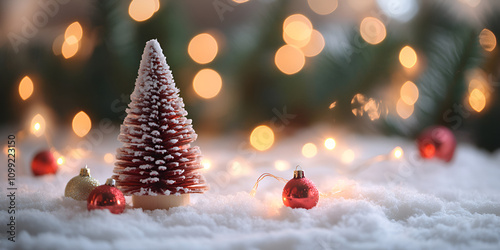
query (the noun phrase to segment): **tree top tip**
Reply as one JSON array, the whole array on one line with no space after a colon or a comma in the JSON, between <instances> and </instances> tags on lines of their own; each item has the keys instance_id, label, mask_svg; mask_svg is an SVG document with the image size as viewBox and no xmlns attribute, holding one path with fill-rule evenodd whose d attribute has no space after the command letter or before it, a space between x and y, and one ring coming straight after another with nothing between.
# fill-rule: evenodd
<instances>
[{"instance_id":1,"label":"tree top tip","mask_svg":"<svg viewBox=\"0 0 500 250\"><path fill-rule=\"evenodd\" d=\"M147 41L146 45L146 49L150 49L151 48L155 51L162 53L162 50L160 45L158 41L156 40L158 39L152 39L148 41Z\"/></svg>"}]
</instances>

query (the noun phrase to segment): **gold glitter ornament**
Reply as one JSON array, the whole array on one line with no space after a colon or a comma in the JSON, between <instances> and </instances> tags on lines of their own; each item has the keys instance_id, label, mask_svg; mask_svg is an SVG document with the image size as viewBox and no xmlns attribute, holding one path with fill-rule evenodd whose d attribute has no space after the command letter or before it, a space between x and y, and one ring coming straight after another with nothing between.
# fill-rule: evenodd
<instances>
[{"instance_id":1,"label":"gold glitter ornament","mask_svg":"<svg viewBox=\"0 0 500 250\"><path fill-rule=\"evenodd\" d=\"M78 200L86 200L91 192L94 188L100 185L98 180L95 179L90 176L90 170L86 165L83 169L82 167L79 175L72 178L67 184L65 190L65 197L69 197Z\"/></svg>"}]
</instances>

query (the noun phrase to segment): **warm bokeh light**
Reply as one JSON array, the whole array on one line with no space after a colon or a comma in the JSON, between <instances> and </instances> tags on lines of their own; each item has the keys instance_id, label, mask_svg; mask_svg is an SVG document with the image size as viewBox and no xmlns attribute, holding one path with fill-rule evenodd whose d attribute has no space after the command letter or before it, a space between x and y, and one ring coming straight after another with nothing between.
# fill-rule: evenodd
<instances>
[{"instance_id":1,"label":"warm bokeh light","mask_svg":"<svg viewBox=\"0 0 500 250\"><path fill-rule=\"evenodd\" d=\"M65 32L64 37L65 40L69 42L68 43L72 44L80 41L83 35L83 31L82 27L79 22L74 22L68 26Z\"/></svg>"},{"instance_id":2,"label":"warm bokeh light","mask_svg":"<svg viewBox=\"0 0 500 250\"><path fill-rule=\"evenodd\" d=\"M312 26L308 25L308 23L301 21L293 21L288 23L286 27L285 26L284 31L291 39L298 40L307 40L310 35L312 31Z\"/></svg>"},{"instance_id":3,"label":"warm bokeh light","mask_svg":"<svg viewBox=\"0 0 500 250\"><path fill-rule=\"evenodd\" d=\"M203 159L201 162L201 166L205 169L210 169L212 165L210 160L206 159Z\"/></svg>"},{"instance_id":4,"label":"warm bokeh light","mask_svg":"<svg viewBox=\"0 0 500 250\"><path fill-rule=\"evenodd\" d=\"M52 46L52 48L54 55L59 56L57 55L61 55L62 51L62 47L65 40L63 35L62 34L60 35L54 39Z\"/></svg>"},{"instance_id":5,"label":"warm bokeh light","mask_svg":"<svg viewBox=\"0 0 500 250\"><path fill-rule=\"evenodd\" d=\"M336 107L337 101L332 102L329 106L329 109L332 109Z\"/></svg>"},{"instance_id":6,"label":"warm bokeh light","mask_svg":"<svg viewBox=\"0 0 500 250\"><path fill-rule=\"evenodd\" d=\"M384 109L383 103L373 98L368 98L362 94L359 93L355 95L354 96L351 101L351 110L354 115L360 117L366 114L372 122L373 121L379 119L382 114L382 110Z\"/></svg>"},{"instance_id":7,"label":"warm bokeh light","mask_svg":"<svg viewBox=\"0 0 500 250\"><path fill-rule=\"evenodd\" d=\"M248 0L231 0L234 2L239 4L244 3L250 1Z\"/></svg>"},{"instance_id":8,"label":"warm bokeh light","mask_svg":"<svg viewBox=\"0 0 500 250\"><path fill-rule=\"evenodd\" d=\"M405 47L401 49L399 56L400 63L405 67L407 68L411 68L416 64L417 60L417 55L413 48L409 46L405 46Z\"/></svg>"},{"instance_id":9,"label":"warm bokeh light","mask_svg":"<svg viewBox=\"0 0 500 250\"><path fill-rule=\"evenodd\" d=\"M315 144L311 143L306 143L302 148L302 153L306 158L310 158L314 157L317 153L317 148Z\"/></svg>"},{"instance_id":10,"label":"warm bokeh light","mask_svg":"<svg viewBox=\"0 0 500 250\"><path fill-rule=\"evenodd\" d=\"M58 165L61 165L65 163L65 159L64 156L60 156L57 160L58 161L56 161Z\"/></svg>"},{"instance_id":11,"label":"warm bokeh light","mask_svg":"<svg viewBox=\"0 0 500 250\"><path fill-rule=\"evenodd\" d=\"M72 57L78 52L79 48L79 42L77 41L75 42L76 37L75 39L73 36L68 39L66 39L63 43L61 51L62 54L65 59L68 59Z\"/></svg>"},{"instance_id":12,"label":"warm bokeh light","mask_svg":"<svg viewBox=\"0 0 500 250\"><path fill-rule=\"evenodd\" d=\"M274 134L273 130L269 127L265 125L260 125L253 130L250 136L250 142L253 147L258 150L263 151L268 149L273 145L274 141Z\"/></svg>"},{"instance_id":13,"label":"warm bokeh light","mask_svg":"<svg viewBox=\"0 0 500 250\"><path fill-rule=\"evenodd\" d=\"M399 159L403 156L403 152L402 148L398 146L399 147L394 148L392 151L392 156L397 159Z\"/></svg>"},{"instance_id":14,"label":"warm bokeh light","mask_svg":"<svg viewBox=\"0 0 500 250\"><path fill-rule=\"evenodd\" d=\"M347 5L356 12L359 13L369 12L370 10L371 7L372 9L375 5L376 1L366 0L346 0Z\"/></svg>"},{"instance_id":15,"label":"warm bokeh light","mask_svg":"<svg viewBox=\"0 0 500 250\"><path fill-rule=\"evenodd\" d=\"M329 150L333 150L336 146L336 141L332 138L327 138L324 143L324 146Z\"/></svg>"},{"instance_id":16,"label":"warm bokeh light","mask_svg":"<svg viewBox=\"0 0 500 250\"><path fill-rule=\"evenodd\" d=\"M106 153L104 156L104 161L109 164L114 162L115 158L113 154L111 153Z\"/></svg>"},{"instance_id":17,"label":"warm bokeh light","mask_svg":"<svg viewBox=\"0 0 500 250\"><path fill-rule=\"evenodd\" d=\"M128 12L130 17L134 20L138 22L141 22L147 20L152 17L154 13L158 10L160 5L159 0L132 0L129 6Z\"/></svg>"},{"instance_id":18,"label":"warm bokeh light","mask_svg":"<svg viewBox=\"0 0 500 250\"><path fill-rule=\"evenodd\" d=\"M31 122L30 128L31 126L31 131L34 135L38 137L42 135L44 133L46 125L45 120L42 115L38 114L34 116Z\"/></svg>"},{"instance_id":19,"label":"warm bokeh light","mask_svg":"<svg viewBox=\"0 0 500 250\"><path fill-rule=\"evenodd\" d=\"M374 99L373 98L369 98L369 100L364 104L363 109L363 110L367 116L368 114L369 119L372 121L376 120L380 118L381 114L380 102L378 102Z\"/></svg>"},{"instance_id":20,"label":"warm bokeh light","mask_svg":"<svg viewBox=\"0 0 500 250\"><path fill-rule=\"evenodd\" d=\"M353 150L347 149L342 154L341 158L341 162L345 164L348 164L353 162L355 157L355 154Z\"/></svg>"},{"instance_id":21,"label":"warm bokeh light","mask_svg":"<svg viewBox=\"0 0 500 250\"><path fill-rule=\"evenodd\" d=\"M34 88L33 83L30 77L26 76L20 81L19 88L19 94L23 101L27 99L32 95Z\"/></svg>"},{"instance_id":22,"label":"warm bokeh light","mask_svg":"<svg viewBox=\"0 0 500 250\"><path fill-rule=\"evenodd\" d=\"M265 215L268 218L274 218L278 217L282 215L281 211L280 213L282 207L284 206L282 199L273 199L266 201L266 206L270 209L267 209L267 211Z\"/></svg>"},{"instance_id":23,"label":"warm bokeh light","mask_svg":"<svg viewBox=\"0 0 500 250\"><path fill-rule=\"evenodd\" d=\"M402 98L400 98L397 103L396 106L396 110L398 114L402 119L406 119L410 117L413 113L414 109L414 105L409 105L402 100Z\"/></svg>"},{"instance_id":24,"label":"warm bokeh light","mask_svg":"<svg viewBox=\"0 0 500 250\"><path fill-rule=\"evenodd\" d=\"M195 76L193 80L193 87L195 91L199 96L203 98L208 99L215 97L220 91L222 87L222 79L218 72L212 69L201 69Z\"/></svg>"},{"instance_id":25,"label":"warm bokeh light","mask_svg":"<svg viewBox=\"0 0 500 250\"><path fill-rule=\"evenodd\" d=\"M384 24L378 19L374 17L367 17L362 20L360 27L360 34L361 36L367 43L375 45L381 42L385 39L386 35L386 29Z\"/></svg>"},{"instance_id":26,"label":"warm bokeh light","mask_svg":"<svg viewBox=\"0 0 500 250\"><path fill-rule=\"evenodd\" d=\"M235 160L230 163L230 168L228 169L231 175L238 175L242 174L244 170L244 166L243 165L240 161Z\"/></svg>"},{"instance_id":27,"label":"warm bokeh light","mask_svg":"<svg viewBox=\"0 0 500 250\"><path fill-rule=\"evenodd\" d=\"M294 46L289 45L285 45L278 49L275 55L275 63L279 70L284 73L289 75L294 74L298 72L302 69L305 64L305 57L302 51Z\"/></svg>"},{"instance_id":28,"label":"warm bokeh light","mask_svg":"<svg viewBox=\"0 0 500 250\"><path fill-rule=\"evenodd\" d=\"M364 112L364 106L366 102L366 97L362 94L360 93L356 93L351 100L351 109L352 113L356 116L362 116Z\"/></svg>"},{"instance_id":29,"label":"warm bokeh light","mask_svg":"<svg viewBox=\"0 0 500 250\"><path fill-rule=\"evenodd\" d=\"M160 0L154 0L155 8L155 14L160 8Z\"/></svg>"},{"instance_id":30,"label":"warm bokeh light","mask_svg":"<svg viewBox=\"0 0 500 250\"><path fill-rule=\"evenodd\" d=\"M400 90L401 100L405 102L406 104L410 105L414 105L415 103L418 99L419 95L419 91L416 85L412 82L410 81L406 81L402 86Z\"/></svg>"},{"instance_id":31,"label":"warm bokeh light","mask_svg":"<svg viewBox=\"0 0 500 250\"><path fill-rule=\"evenodd\" d=\"M307 45L310 41L310 37L309 37L306 39L298 41L293 39L285 33L283 33L283 40L289 45L296 46L294 47L301 48Z\"/></svg>"},{"instance_id":32,"label":"warm bokeh light","mask_svg":"<svg viewBox=\"0 0 500 250\"><path fill-rule=\"evenodd\" d=\"M276 170L280 171L284 171L290 169L290 167L291 167L289 162L282 160L277 160L274 162L274 166Z\"/></svg>"},{"instance_id":33,"label":"warm bokeh light","mask_svg":"<svg viewBox=\"0 0 500 250\"><path fill-rule=\"evenodd\" d=\"M312 11L313 10L316 14L323 15L327 15L335 11L338 6L338 1L336 0L308 0L308 4Z\"/></svg>"},{"instance_id":34,"label":"warm bokeh light","mask_svg":"<svg viewBox=\"0 0 500 250\"><path fill-rule=\"evenodd\" d=\"M293 14L286 18L283 24L283 32L290 38L294 40L299 41L307 40L310 38L313 28L311 21L305 16L301 14Z\"/></svg>"},{"instance_id":35,"label":"warm bokeh light","mask_svg":"<svg viewBox=\"0 0 500 250\"><path fill-rule=\"evenodd\" d=\"M476 88L477 89L473 89L469 96L469 103L472 109L473 109L477 112L480 112L485 108L486 104L486 98L484 93L480 90Z\"/></svg>"},{"instance_id":36,"label":"warm bokeh light","mask_svg":"<svg viewBox=\"0 0 500 250\"><path fill-rule=\"evenodd\" d=\"M207 33L203 33L197 35L190 40L188 47L188 53L192 59L196 62L200 64L204 64L212 62L216 56L218 52L218 44L216 39L211 35Z\"/></svg>"},{"instance_id":37,"label":"warm bokeh light","mask_svg":"<svg viewBox=\"0 0 500 250\"><path fill-rule=\"evenodd\" d=\"M75 134L80 137L87 135L91 128L91 120L89 116L83 111L79 111L74 117L72 123L72 127Z\"/></svg>"},{"instance_id":38,"label":"warm bokeh light","mask_svg":"<svg viewBox=\"0 0 500 250\"><path fill-rule=\"evenodd\" d=\"M479 39L480 44L484 50L489 51L489 52L494 50L496 46L497 40L496 42L496 37L492 31L488 29L484 29L480 32Z\"/></svg>"},{"instance_id":39,"label":"warm bokeh light","mask_svg":"<svg viewBox=\"0 0 500 250\"><path fill-rule=\"evenodd\" d=\"M72 57L78 52L80 44L79 44L81 39L83 35L83 31L82 27L79 22L74 22L68 26L65 32L64 37L64 42L62 43L61 52L64 58L68 59ZM54 54L58 54L59 51L55 51L54 49ZM55 40L54 43L56 42Z\"/></svg>"},{"instance_id":40,"label":"warm bokeh light","mask_svg":"<svg viewBox=\"0 0 500 250\"><path fill-rule=\"evenodd\" d=\"M82 158L86 157L91 154L91 150L82 148L76 148L74 149L73 149L66 155L70 156L75 159L84 159Z\"/></svg>"},{"instance_id":41,"label":"warm bokeh light","mask_svg":"<svg viewBox=\"0 0 500 250\"><path fill-rule=\"evenodd\" d=\"M319 54L323 49L325 45L325 41L322 34L318 31L317 30L313 30L309 41L305 46L301 48L302 51L306 57L313 57Z\"/></svg>"},{"instance_id":42,"label":"warm bokeh light","mask_svg":"<svg viewBox=\"0 0 500 250\"><path fill-rule=\"evenodd\" d=\"M474 89L478 89L484 93L486 93L490 87L488 85L485 81L485 80L482 76L478 75L477 78L474 78L470 80L468 88L469 93L473 91Z\"/></svg>"}]
</instances>

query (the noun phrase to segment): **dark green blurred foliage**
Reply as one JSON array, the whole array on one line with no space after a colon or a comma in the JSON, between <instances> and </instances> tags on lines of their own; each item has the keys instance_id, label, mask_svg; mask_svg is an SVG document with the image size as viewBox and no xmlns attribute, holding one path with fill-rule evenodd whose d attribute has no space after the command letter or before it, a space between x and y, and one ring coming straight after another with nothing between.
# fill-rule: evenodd
<instances>
[{"instance_id":1,"label":"dark green blurred foliage","mask_svg":"<svg viewBox=\"0 0 500 250\"><path fill-rule=\"evenodd\" d=\"M1 106L25 108L29 104L21 102L16 94L19 80L26 74L36 75L39 82L36 87L43 88L43 101L54 110L60 123L67 124L78 110L86 110L95 122L107 117L118 123L123 119L124 108L133 89L144 44L148 39L157 38L162 46L197 132L223 134L240 131L248 132L258 124L268 124L285 106L288 113L297 115L288 128L303 128L319 122L331 124L333 129L337 126L347 126L359 132L393 134L414 137L428 125L441 124L452 128L459 134L467 134L471 140L490 150L500 147L500 108L498 88L499 76L499 63L498 48L486 55L479 45L478 34L482 29L455 16L444 4L431 1L421 1L418 15L404 25L386 18L387 36L383 42L377 45L366 44L359 36L359 22L331 23L312 23L325 35L331 25L341 26L348 38L349 50L341 55L326 48L316 57L307 59L306 65L299 73L289 76L280 72L273 63L276 50L284 44L282 36L283 21L288 15L299 12L291 8L292 2L285 0L268 2L252 1L240 6L231 6L233 11L226 13L223 21L219 20L211 1L202 3L191 1L162 1L160 10L150 19L144 22L135 22L127 15L128 1L111 0L107 1L94 1L92 14L81 20L85 32L92 33L96 40L90 56L85 60L65 60L53 54L51 48L32 41L17 54L7 45L0 47L1 91L10 97L0 99ZM382 108L390 102L383 99L383 90L392 86L392 77L401 69L398 59L400 48L409 44L426 59L426 67L411 79L418 86L420 95L413 114L413 123L404 122L388 107L390 113L374 121L352 115L351 100L357 93L380 99ZM493 87L491 99L486 109L480 113L467 112L467 116L456 112L456 105L463 105L468 85L467 72L478 67L488 75ZM224 41L215 60L207 65L198 65L187 55L187 46L191 38L209 28L223 34ZM202 100L192 91L192 80L197 71L206 67L216 69L223 77L223 87L219 96L210 100ZM498 13L493 12L484 17L484 27L500 35L500 21ZM8 108L0 118L3 123L19 123L24 117L14 108ZM213 20L202 27L198 23L208 16ZM194 4L202 5L195 14L191 11ZM334 109L327 108L334 101L338 102Z\"/></svg>"}]
</instances>

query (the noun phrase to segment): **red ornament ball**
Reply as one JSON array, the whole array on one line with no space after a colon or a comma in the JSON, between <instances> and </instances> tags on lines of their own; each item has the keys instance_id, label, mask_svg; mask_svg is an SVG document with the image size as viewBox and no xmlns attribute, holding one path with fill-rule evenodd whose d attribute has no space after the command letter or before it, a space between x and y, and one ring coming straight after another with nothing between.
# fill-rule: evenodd
<instances>
[{"instance_id":1,"label":"red ornament ball","mask_svg":"<svg viewBox=\"0 0 500 250\"><path fill-rule=\"evenodd\" d=\"M456 146L456 140L454 135L451 130L443 126L434 126L424 130L417 138L417 143L420 154L423 158L431 158L436 157L445 161L450 162L453 158Z\"/></svg>"},{"instance_id":2,"label":"red ornament ball","mask_svg":"<svg viewBox=\"0 0 500 250\"><path fill-rule=\"evenodd\" d=\"M47 150L40 152L36 154L31 163L31 167L34 175L37 176L50 174L54 174L56 173L58 169L58 165L55 158L51 152Z\"/></svg>"},{"instance_id":3,"label":"red ornament ball","mask_svg":"<svg viewBox=\"0 0 500 250\"><path fill-rule=\"evenodd\" d=\"M301 208L310 209L316 206L318 202L319 198L319 192L314 183L310 180L304 176L304 172L301 170L294 170L294 178L287 182L283 190L282 197L284 205L288 207L295 208Z\"/></svg>"},{"instance_id":4,"label":"red ornament ball","mask_svg":"<svg viewBox=\"0 0 500 250\"><path fill-rule=\"evenodd\" d=\"M93 189L89 196L87 200L87 207L89 211L97 209L108 209L111 213L115 214L119 214L123 212L125 208L126 204L124 195L119 189L115 187L115 179L109 178L104 185L99 186Z\"/></svg>"}]
</instances>

